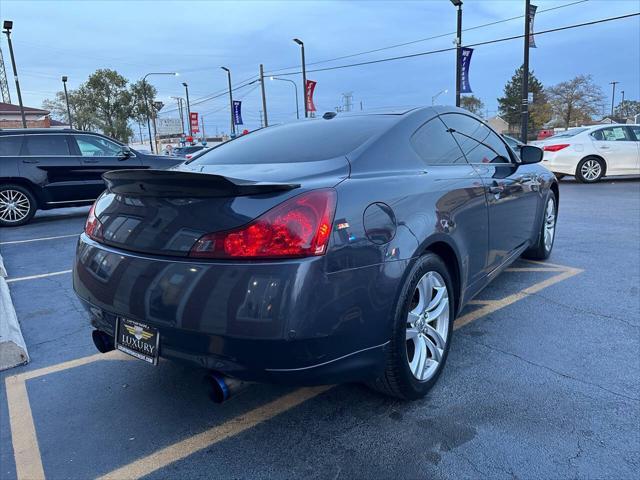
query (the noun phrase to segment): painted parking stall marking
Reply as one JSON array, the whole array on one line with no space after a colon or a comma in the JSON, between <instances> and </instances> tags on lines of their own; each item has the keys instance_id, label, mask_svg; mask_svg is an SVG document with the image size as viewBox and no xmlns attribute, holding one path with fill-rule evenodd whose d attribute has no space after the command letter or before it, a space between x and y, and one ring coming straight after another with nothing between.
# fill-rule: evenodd
<instances>
[{"instance_id":1,"label":"painted parking stall marking","mask_svg":"<svg viewBox=\"0 0 640 480\"><path fill-rule=\"evenodd\" d=\"M300 405L329 390L333 386L301 388L201 432L181 440L117 468L101 477L105 479L138 478L154 472L218 443L235 436ZM115 350L106 354L96 354L81 358L11 376L5 379L12 441L18 479L45 479L44 469L32 411L27 390L27 382L33 379L101 361L126 360L134 360L130 357ZM550 273L554 275L499 299L478 299L470 302L471 312L464 314L456 320L454 328L457 329L530 296L544 289L581 273L581 269L560 265L530 261L522 261L505 271L512 273ZM53 272L60 275L71 271ZM34 278L41 278L51 274L44 274ZM24 278L13 281L32 279Z\"/></svg>"}]
</instances>

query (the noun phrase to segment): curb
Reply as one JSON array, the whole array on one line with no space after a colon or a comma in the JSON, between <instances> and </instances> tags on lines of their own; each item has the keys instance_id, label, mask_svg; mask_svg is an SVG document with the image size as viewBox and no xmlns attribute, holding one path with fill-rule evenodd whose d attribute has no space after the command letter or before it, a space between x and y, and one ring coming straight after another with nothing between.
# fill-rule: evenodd
<instances>
[{"instance_id":1,"label":"curb","mask_svg":"<svg viewBox=\"0 0 640 480\"><path fill-rule=\"evenodd\" d=\"M29 362L29 357L20 326L11 298L8 285L5 278L7 274L0 254L0 371L15 367Z\"/></svg>"}]
</instances>

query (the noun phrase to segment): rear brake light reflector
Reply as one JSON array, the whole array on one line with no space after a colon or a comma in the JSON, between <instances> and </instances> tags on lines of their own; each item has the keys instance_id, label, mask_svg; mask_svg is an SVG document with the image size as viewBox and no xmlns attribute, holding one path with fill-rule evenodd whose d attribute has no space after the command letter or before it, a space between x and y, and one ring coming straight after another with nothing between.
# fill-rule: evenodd
<instances>
[{"instance_id":1,"label":"rear brake light reflector","mask_svg":"<svg viewBox=\"0 0 640 480\"><path fill-rule=\"evenodd\" d=\"M91 239L99 241L103 239L103 225L98 219L95 214L95 202L91 207L87 218L85 224L85 232Z\"/></svg>"},{"instance_id":2,"label":"rear brake light reflector","mask_svg":"<svg viewBox=\"0 0 640 480\"><path fill-rule=\"evenodd\" d=\"M243 227L227 231L205 234L195 243L190 252L190 257L211 258L246 258L296 258L322 255L326 252L329 241L336 202L336 192L332 189L323 189L308 192L291 198L273 208Z\"/></svg>"},{"instance_id":3,"label":"rear brake light reflector","mask_svg":"<svg viewBox=\"0 0 640 480\"><path fill-rule=\"evenodd\" d=\"M544 152L545 151L556 152L570 146L570 144L557 144L555 145L548 145L543 147Z\"/></svg>"}]
</instances>

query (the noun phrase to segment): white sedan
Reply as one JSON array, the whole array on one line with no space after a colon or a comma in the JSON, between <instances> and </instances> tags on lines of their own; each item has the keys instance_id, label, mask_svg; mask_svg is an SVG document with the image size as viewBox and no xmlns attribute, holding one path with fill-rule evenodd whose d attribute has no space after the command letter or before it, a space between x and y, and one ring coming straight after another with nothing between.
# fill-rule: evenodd
<instances>
[{"instance_id":1,"label":"white sedan","mask_svg":"<svg viewBox=\"0 0 640 480\"><path fill-rule=\"evenodd\" d=\"M560 178L566 175L574 175L578 181L588 183L598 182L603 176L630 175L640 175L640 125L632 125L612 124L575 128L561 132L542 141L532 143L544 150L543 164Z\"/></svg>"}]
</instances>

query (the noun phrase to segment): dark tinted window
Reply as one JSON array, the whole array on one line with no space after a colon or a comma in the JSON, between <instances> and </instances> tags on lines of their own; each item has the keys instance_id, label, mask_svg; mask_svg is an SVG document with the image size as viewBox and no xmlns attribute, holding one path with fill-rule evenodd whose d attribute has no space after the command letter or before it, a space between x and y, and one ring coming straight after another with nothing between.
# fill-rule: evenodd
<instances>
[{"instance_id":1,"label":"dark tinted window","mask_svg":"<svg viewBox=\"0 0 640 480\"><path fill-rule=\"evenodd\" d=\"M427 165L438 165L467 163L453 137L447 130L447 126L438 118L434 118L425 124L416 131L411 138L411 144L414 149Z\"/></svg>"},{"instance_id":2,"label":"dark tinted window","mask_svg":"<svg viewBox=\"0 0 640 480\"><path fill-rule=\"evenodd\" d=\"M381 115L335 118L330 120L320 119L303 121L261 129L218 146L195 160L192 164L238 164L261 163L292 163L324 160L346 155L377 134L382 132L391 125L393 117Z\"/></svg>"},{"instance_id":3,"label":"dark tinted window","mask_svg":"<svg viewBox=\"0 0 640 480\"><path fill-rule=\"evenodd\" d=\"M0 156L15 156L19 155L22 142L23 136L19 135L13 135L9 136L0 136Z\"/></svg>"},{"instance_id":4,"label":"dark tinted window","mask_svg":"<svg viewBox=\"0 0 640 480\"><path fill-rule=\"evenodd\" d=\"M453 135L470 163L507 163L511 161L511 157L508 149L499 136L482 123L475 119L466 115L456 114L446 114L441 117L448 127L454 130Z\"/></svg>"},{"instance_id":5,"label":"dark tinted window","mask_svg":"<svg viewBox=\"0 0 640 480\"><path fill-rule=\"evenodd\" d=\"M61 135L43 134L39 135L26 135L23 150L24 155L53 155L58 156L65 155L69 155L69 151L67 142L65 136Z\"/></svg>"}]
</instances>

